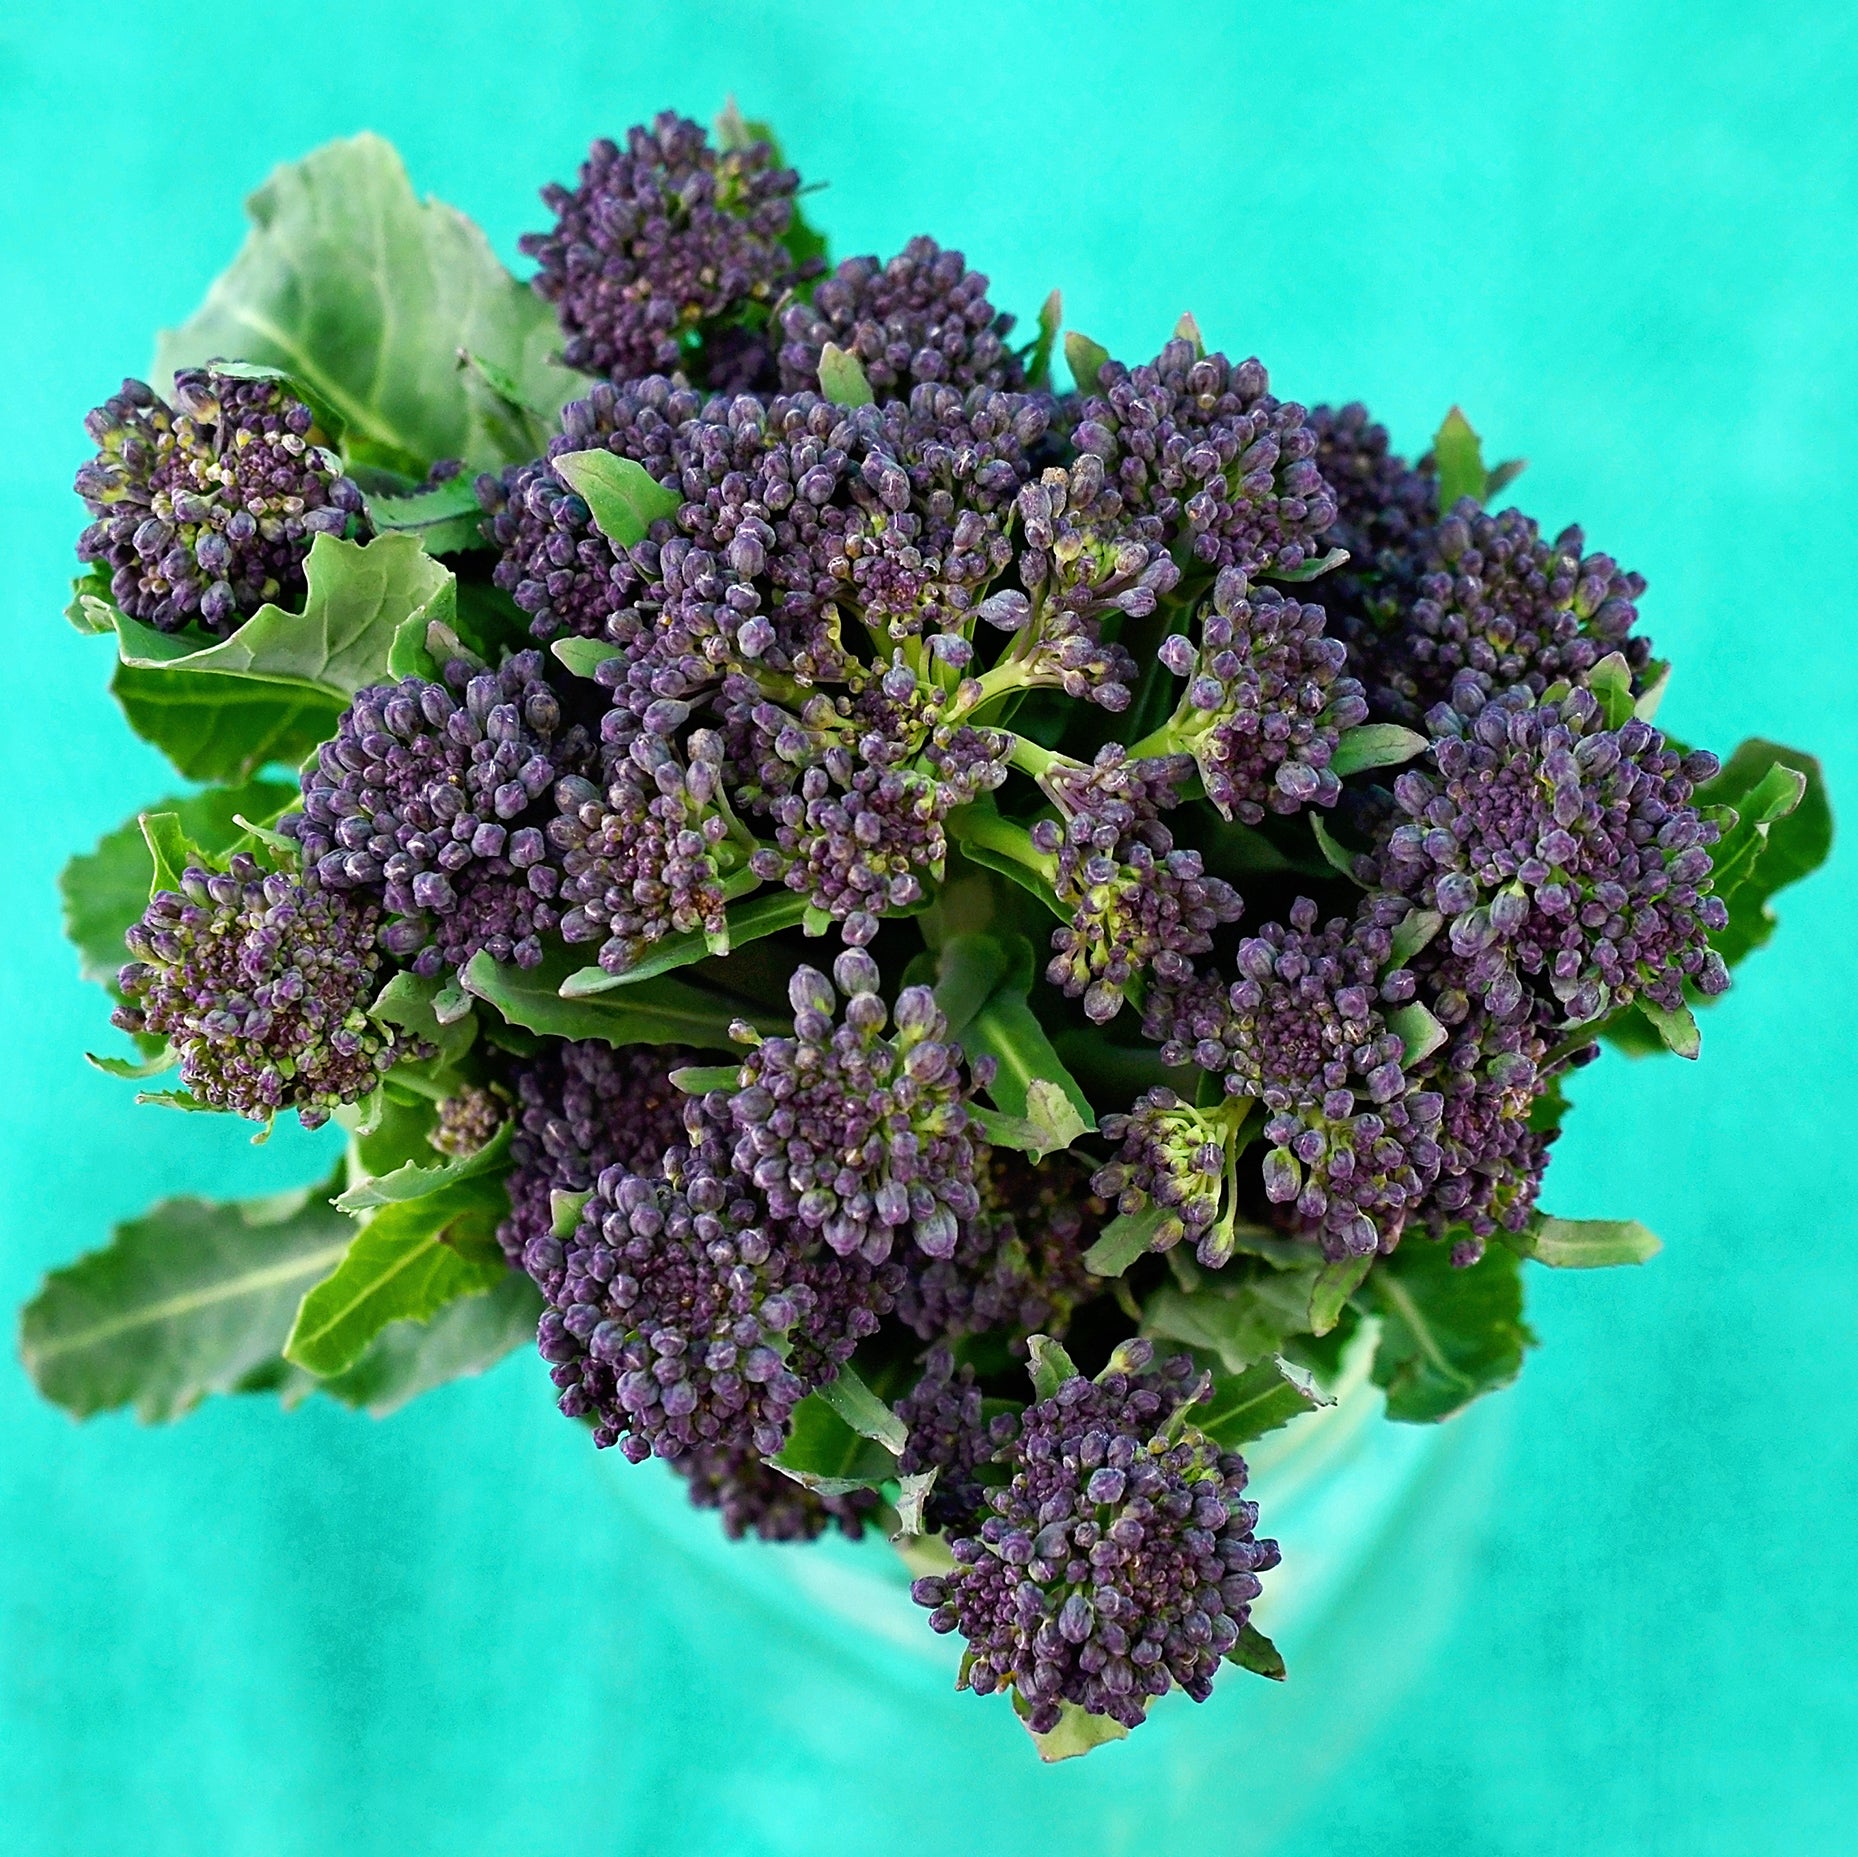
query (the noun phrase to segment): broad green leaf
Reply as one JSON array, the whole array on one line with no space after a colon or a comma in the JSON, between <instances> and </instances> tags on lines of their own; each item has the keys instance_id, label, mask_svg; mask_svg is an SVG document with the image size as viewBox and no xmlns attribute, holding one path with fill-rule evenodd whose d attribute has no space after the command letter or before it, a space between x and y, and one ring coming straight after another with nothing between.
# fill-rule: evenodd
<instances>
[{"instance_id":1,"label":"broad green leaf","mask_svg":"<svg viewBox=\"0 0 1858 1857\"><path fill-rule=\"evenodd\" d=\"M1428 745L1425 737L1410 729L1392 723L1367 723L1343 731L1329 765L1339 779L1361 771L1405 763L1424 751Z\"/></svg>"},{"instance_id":2,"label":"broad green leaf","mask_svg":"<svg viewBox=\"0 0 1858 1857\"><path fill-rule=\"evenodd\" d=\"M520 1271L508 1270L489 1290L453 1299L426 1321L401 1320L384 1327L349 1369L321 1381L303 1377L301 1389L319 1391L378 1417L392 1413L426 1391L453 1380L481 1373L521 1346L533 1346L543 1301L533 1281Z\"/></svg>"},{"instance_id":3,"label":"broad green leaf","mask_svg":"<svg viewBox=\"0 0 1858 1857\"><path fill-rule=\"evenodd\" d=\"M1380 1259L1366 1291L1383 1322L1371 1376L1386 1391L1388 1417L1406 1422L1427 1422L1445 1418L1484 1393L1514 1380L1533 1337L1523 1321L1519 1259L1503 1245L1492 1245L1477 1264L1460 1270L1450 1263L1450 1245L1410 1235L1391 1257Z\"/></svg>"},{"instance_id":4,"label":"broad green leaf","mask_svg":"<svg viewBox=\"0 0 1858 1857\"><path fill-rule=\"evenodd\" d=\"M1300 1270L1275 1271L1229 1284L1224 1271L1210 1275L1194 1291L1165 1283L1152 1293L1144 1306L1143 1334L1181 1342L1215 1355L1227 1373L1238 1374L1280 1351L1288 1337L1309 1331L1309 1300L1318 1269L1312 1265Z\"/></svg>"},{"instance_id":5,"label":"broad green leaf","mask_svg":"<svg viewBox=\"0 0 1858 1857\"><path fill-rule=\"evenodd\" d=\"M769 1461L772 1467L822 1496L845 1495L857 1490L877 1488L897 1476L896 1456L881 1444L863 1436L842 1418L820 1392L807 1395L796 1407L788 1440L780 1453Z\"/></svg>"},{"instance_id":6,"label":"broad green leaf","mask_svg":"<svg viewBox=\"0 0 1858 1857\"><path fill-rule=\"evenodd\" d=\"M963 933L949 936L935 955L935 1002L946 1018L948 1037L960 1043L971 1022L1013 970L1014 959L999 938L991 934Z\"/></svg>"},{"instance_id":7,"label":"broad green leaf","mask_svg":"<svg viewBox=\"0 0 1858 1857\"><path fill-rule=\"evenodd\" d=\"M966 1025L959 1042L970 1061L983 1056L995 1059L996 1069L987 1091L996 1105L1009 1116L1032 1121L1032 1084L1042 1080L1057 1087L1070 1102L1086 1133L1097 1126L1090 1102L1061 1060L1028 1003L1026 991L1008 979Z\"/></svg>"},{"instance_id":8,"label":"broad green leaf","mask_svg":"<svg viewBox=\"0 0 1858 1857\"><path fill-rule=\"evenodd\" d=\"M1237 1643L1226 1655L1228 1660L1254 1673L1274 1681L1284 1681L1287 1673L1284 1659L1271 1640L1248 1623L1241 1629Z\"/></svg>"},{"instance_id":9,"label":"broad green leaf","mask_svg":"<svg viewBox=\"0 0 1858 1857\"><path fill-rule=\"evenodd\" d=\"M147 1421L178 1417L209 1393L234 1391L249 1374L278 1355L301 1296L342 1259L354 1227L318 1193L305 1190L271 1199L218 1204L195 1198L169 1199L115 1229L110 1246L52 1274L21 1316L20 1355L43 1395L80 1417L129 1403Z\"/></svg>"},{"instance_id":10,"label":"broad green leaf","mask_svg":"<svg viewBox=\"0 0 1858 1857\"><path fill-rule=\"evenodd\" d=\"M664 937L621 974L611 974L596 965L580 968L564 979L559 990L564 1000L590 998L629 987L716 954L726 954L765 937L799 925L808 906L805 897L784 889L759 895L732 905L727 912L727 946L714 949L706 935L696 931Z\"/></svg>"},{"instance_id":11,"label":"broad green leaf","mask_svg":"<svg viewBox=\"0 0 1858 1857\"><path fill-rule=\"evenodd\" d=\"M791 1033L791 1015L784 1021L666 976L644 981L618 995L569 1000L560 997L564 963L559 956L532 971L496 962L480 951L459 974L464 988L515 1024L543 1035L577 1040L600 1039L616 1046L632 1044L681 1044L726 1052L733 1047L728 1028L742 1018L767 1034Z\"/></svg>"},{"instance_id":12,"label":"broad green leaf","mask_svg":"<svg viewBox=\"0 0 1858 1857\"><path fill-rule=\"evenodd\" d=\"M1272 1353L1237 1374L1216 1373L1210 1399L1189 1411L1189 1422L1222 1447L1234 1450L1281 1427L1301 1414L1333 1403L1305 1369Z\"/></svg>"},{"instance_id":13,"label":"broad green leaf","mask_svg":"<svg viewBox=\"0 0 1858 1857\"><path fill-rule=\"evenodd\" d=\"M478 227L449 205L417 199L397 152L378 136L363 133L279 168L246 203L254 226L241 252L189 322L159 340L155 379L218 357L237 357L285 370L340 415L350 456L420 478L434 461L460 457L476 468L494 468L535 455L501 429L472 391L455 358L461 348L504 371L523 402L555 413L588 382L550 360L561 339L552 307L503 269Z\"/></svg>"},{"instance_id":14,"label":"broad green leaf","mask_svg":"<svg viewBox=\"0 0 1858 1857\"><path fill-rule=\"evenodd\" d=\"M138 817L138 824L150 862L150 901L156 892L179 890L186 870L203 866L206 854L187 837L177 814L164 812L145 812Z\"/></svg>"},{"instance_id":15,"label":"broad green leaf","mask_svg":"<svg viewBox=\"0 0 1858 1857\"><path fill-rule=\"evenodd\" d=\"M302 613L291 613L271 603L261 608L226 639L202 648L193 639L161 632L119 613L116 620L122 661L135 668L235 675L346 703L364 686L385 679L396 632L409 619L450 622L456 611L455 578L408 534L386 534L362 544L319 533L314 537L304 566L309 588Z\"/></svg>"},{"instance_id":16,"label":"broad green leaf","mask_svg":"<svg viewBox=\"0 0 1858 1857\"><path fill-rule=\"evenodd\" d=\"M479 1178L445 1188L426 1197L388 1205L363 1224L336 1268L305 1295L284 1348L285 1358L322 1377L337 1374L354 1364L367 1346L391 1321L427 1319L453 1299L492 1287L507 1267L495 1242L495 1226L508 1212L508 1198L499 1180Z\"/></svg>"},{"instance_id":17,"label":"broad green leaf","mask_svg":"<svg viewBox=\"0 0 1858 1857\"><path fill-rule=\"evenodd\" d=\"M873 404L874 394L861 363L855 354L829 341L824 345L818 369L820 391L826 400L836 405L852 408Z\"/></svg>"},{"instance_id":18,"label":"broad green leaf","mask_svg":"<svg viewBox=\"0 0 1858 1857\"><path fill-rule=\"evenodd\" d=\"M1645 1263L1663 1248L1659 1239L1638 1221L1564 1220L1538 1214L1523 1234L1501 1233L1502 1241L1521 1256L1558 1268L1593 1268Z\"/></svg>"},{"instance_id":19,"label":"broad green leaf","mask_svg":"<svg viewBox=\"0 0 1858 1857\"><path fill-rule=\"evenodd\" d=\"M434 1047L441 1066L455 1065L474 1042L477 1027L470 1010L470 999L454 981L402 972L391 976L370 1008L370 1015L386 1024L397 1026Z\"/></svg>"},{"instance_id":20,"label":"broad green leaf","mask_svg":"<svg viewBox=\"0 0 1858 1857\"><path fill-rule=\"evenodd\" d=\"M1079 331L1071 330L1064 333L1063 344L1065 358L1079 392L1088 396L1097 393L1101 369L1111 359L1108 351Z\"/></svg>"},{"instance_id":21,"label":"broad green leaf","mask_svg":"<svg viewBox=\"0 0 1858 1857\"><path fill-rule=\"evenodd\" d=\"M849 1365L841 1368L836 1376L819 1388L819 1396L860 1436L877 1442L899 1456L907 1445L907 1429L894 1410L879 1397Z\"/></svg>"},{"instance_id":22,"label":"broad green leaf","mask_svg":"<svg viewBox=\"0 0 1858 1857\"><path fill-rule=\"evenodd\" d=\"M1155 1234L1165 1216L1164 1209L1152 1203L1138 1212L1119 1215L1109 1223L1084 1256L1085 1267L1096 1277L1111 1279L1121 1277L1132 1264L1151 1249Z\"/></svg>"},{"instance_id":23,"label":"broad green leaf","mask_svg":"<svg viewBox=\"0 0 1858 1857\"><path fill-rule=\"evenodd\" d=\"M1090 1713L1074 1702L1065 1701L1060 1704L1061 1718L1056 1728L1042 1734L1028 1730L1042 1762L1050 1764L1084 1755L1101 1745L1128 1737L1129 1729L1109 1715ZM1026 1712L1014 1691L1014 1707L1023 1717Z\"/></svg>"},{"instance_id":24,"label":"broad green leaf","mask_svg":"<svg viewBox=\"0 0 1858 1857\"><path fill-rule=\"evenodd\" d=\"M1070 1355L1058 1341L1046 1335L1034 1334L1028 1340L1030 1372L1036 1400L1051 1398L1064 1383L1078 1375L1078 1370Z\"/></svg>"},{"instance_id":25,"label":"broad green leaf","mask_svg":"<svg viewBox=\"0 0 1858 1857\"><path fill-rule=\"evenodd\" d=\"M382 1175L368 1178L345 1190L334 1202L342 1212L357 1214L396 1203L422 1199L441 1190L493 1172L502 1172L506 1162L514 1125L507 1119L485 1145L468 1155L427 1166L410 1161Z\"/></svg>"},{"instance_id":26,"label":"broad green leaf","mask_svg":"<svg viewBox=\"0 0 1858 1857\"><path fill-rule=\"evenodd\" d=\"M644 540L653 522L673 518L683 502L679 493L658 483L639 463L601 448L558 455L550 461L555 474L585 501L596 526L609 541L622 548L631 548Z\"/></svg>"},{"instance_id":27,"label":"broad green leaf","mask_svg":"<svg viewBox=\"0 0 1858 1857\"><path fill-rule=\"evenodd\" d=\"M367 500L368 515L376 531L412 534L427 553L435 556L489 546L483 531L484 513L477 496L474 476L463 473L433 488L401 496L373 496Z\"/></svg>"},{"instance_id":28,"label":"broad green leaf","mask_svg":"<svg viewBox=\"0 0 1858 1857\"><path fill-rule=\"evenodd\" d=\"M171 669L155 670L118 662L110 687L136 735L160 749L183 777L205 783L243 783L271 764L297 765L311 749L334 734L342 703L331 693L309 686Z\"/></svg>"}]
</instances>

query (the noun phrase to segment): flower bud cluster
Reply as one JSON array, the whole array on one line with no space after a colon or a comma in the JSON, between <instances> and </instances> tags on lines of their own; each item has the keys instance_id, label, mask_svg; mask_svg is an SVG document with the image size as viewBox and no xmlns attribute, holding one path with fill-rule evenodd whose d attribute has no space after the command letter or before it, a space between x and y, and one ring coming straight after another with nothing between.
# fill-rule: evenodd
<instances>
[{"instance_id":1,"label":"flower bud cluster","mask_svg":"<svg viewBox=\"0 0 1858 1857\"><path fill-rule=\"evenodd\" d=\"M1485 703L1476 689L1460 690L1467 709L1434 711L1432 769L1408 768L1392 785L1403 816L1368 867L1381 884L1446 917L1450 949L1465 959L1467 989L1503 1019L1522 1011L1531 990L1558 1002L1568 1023L1583 1024L1642 995L1667 1011L1682 1008L1686 979L1707 996L1726 989L1728 973L1706 936L1726 923L1725 905L1708 893L1718 826L1693 804L1695 787L1718 771L1715 757L1703 751L1680 757L1649 724L1635 718L1609 729L1597 699L1585 688L1539 703L1524 686Z\"/></svg>"},{"instance_id":2,"label":"flower bud cluster","mask_svg":"<svg viewBox=\"0 0 1858 1857\"><path fill-rule=\"evenodd\" d=\"M991 1457L993 1447L984 1413L983 1395L971 1364L957 1367L949 1347L940 1344L930 1351L920 1379L895 1409L907 1430L907 1442L898 1459L899 1472L908 1477L933 1470L937 1475L924 1507L924 1519L930 1531L969 1533L979 1523L985 1488L976 1471Z\"/></svg>"},{"instance_id":3,"label":"flower bud cluster","mask_svg":"<svg viewBox=\"0 0 1858 1857\"><path fill-rule=\"evenodd\" d=\"M542 959L541 934L559 925L559 872L546 835L556 781L586 765L593 749L585 729L566 720L539 653L525 651L493 673L453 660L438 683L411 677L361 691L302 777L302 809L285 815L277 829L301 845L305 866L325 888L370 894L400 920L386 931L386 946L423 974L458 966L481 948L497 959L531 967Z\"/></svg>"},{"instance_id":4,"label":"flower bud cluster","mask_svg":"<svg viewBox=\"0 0 1858 1857\"><path fill-rule=\"evenodd\" d=\"M1348 658L1341 640L1326 636L1323 607L1286 599L1269 588L1253 590L1236 570L1223 570L1201 619L1198 647L1182 634L1171 635L1161 644L1161 661L1188 684L1166 738L1169 746L1193 755L1210 799L1222 813L1256 825L1268 810L1287 815L1306 805L1334 806L1341 785L1330 764L1343 732L1367 720L1368 708L1359 683L1343 673Z\"/></svg>"},{"instance_id":5,"label":"flower bud cluster","mask_svg":"<svg viewBox=\"0 0 1858 1857\"><path fill-rule=\"evenodd\" d=\"M963 254L922 235L911 239L900 254L881 265L875 256L848 258L814 288L809 301L790 303L778 316L784 340L779 351L781 385L787 391L817 389L823 348L829 342L857 357L877 398L904 400L918 384L1017 389L1024 380L1019 360L1004 342L1016 319L995 310L987 298L988 278L967 268Z\"/></svg>"},{"instance_id":6,"label":"flower bud cluster","mask_svg":"<svg viewBox=\"0 0 1858 1857\"><path fill-rule=\"evenodd\" d=\"M734 1090L716 1090L692 1106L692 1128L708 1127L731 1145L733 1167L756 1190L775 1226L796 1225L824 1242L837 1257L882 1264L905 1229L926 1255L947 1258L955 1252L960 1223L978 1214L977 1157L966 1105L972 1088L961 1049L946 1038L946 1023L927 987L905 988L896 1000L894 1035L885 1035L892 1014L880 994L877 964L862 949L841 952L832 972L845 999L842 1019L833 1019L839 998L826 976L805 965L797 969L788 987L795 1014L793 1036L764 1040L747 1052Z\"/></svg>"},{"instance_id":7,"label":"flower bud cluster","mask_svg":"<svg viewBox=\"0 0 1858 1857\"><path fill-rule=\"evenodd\" d=\"M1033 846L1056 859L1055 891L1073 918L1053 932L1046 978L1069 997L1082 997L1085 1014L1099 1024L1115 1017L1132 982L1151 966L1163 974L1185 973L1188 956L1208 950L1215 927L1237 920L1244 906L1237 892L1221 879L1208 876L1200 852L1178 848L1158 814L1171 803L1186 765L1184 757L1132 760L1119 744L1108 744L1091 765L1057 763L1042 780L1062 810L1062 822L1043 821L1032 829Z\"/></svg>"},{"instance_id":8,"label":"flower bud cluster","mask_svg":"<svg viewBox=\"0 0 1858 1857\"><path fill-rule=\"evenodd\" d=\"M176 376L173 406L133 379L85 420L99 453L79 470L75 486L94 519L79 539L78 557L111 570L111 596L125 613L170 633L193 621L223 637L268 601L294 608L306 594L303 560L316 533L341 534L362 516L364 499L332 453L311 409L275 377L249 378L210 367L184 370Z\"/></svg>"},{"instance_id":9,"label":"flower bud cluster","mask_svg":"<svg viewBox=\"0 0 1858 1857\"><path fill-rule=\"evenodd\" d=\"M1336 503L1315 462L1317 439L1303 407L1272 398L1265 369L1254 358L1234 366L1222 354L1202 355L1192 340L1176 337L1151 364L1133 369L1106 362L1096 382L1080 383L1085 395L1073 437L1078 451L1100 458L1130 513L1157 518L1172 549L1206 568L1236 568L1249 577L1296 570L1319 553L1318 538L1336 519Z\"/></svg>"},{"instance_id":10,"label":"flower bud cluster","mask_svg":"<svg viewBox=\"0 0 1858 1857\"><path fill-rule=\"evenodd\" d=\"M769 307L798 272L781 240L792 222L797 174L777 166L767 142L718 152L698 124L668 111L628 132L625 149L605 138L594 142L574 190L551 184L541 195L557 221L548 232L524 235L520 248L539 262L535 288L558 308L568 366L622 380L678 369L690 342L752 306ZM758 373L730 350L736 372Z\"/></svg>"},{"instance_id":11,"label":"flower bud cluster","mask_svg":"<svg viewBox=\"0 0 1858 1857\"><path fill-rule=\"evenodd\" d=\"M367 1096L394 1061L420 1053L416 1041L368 1016L382 964L376 945L379 914L374 905L263 871L250 856L238 854L224 873L189 867L178 891L159 891L124 939L133 959L118 976L125 1002L112 1021L130 1033L167 1037L180 1057L180 1081L197 1101L259 1121L293 1108L306 1128L319 1126L334 1108Z\"/></svg>"},{"instance_id":12,"label":"flower bud cluster","mask_svg":"<svg viewBox=\"0 0 1858 1857\"><path fill-rule=\"evenodd\" d=\"M986 1493L985 1520L950 1543L956 1564L951 1573L919 1579L912 1590L938 1632L959 1631L967 1643L962 1682L982 1694L1011 1687L1034 1733L1056 1728L1066 1701L1134 1728L1155 1699L1177 1685L1198 1702L1207 1699L1223 1656L1237 1644L1262 1586L1258 1576L1278 1563L1276 1543L1256 1538L1257 1506L1243 1499L1247 1471L1241 1457L1212 1444L1191 1425L1191 1410L1210 1387L1185 1356L1147 1372L1148 1344L1135 1342L1097 1382L1074 1376L1026 1411L1016 1439L995 1451L1012 1480Z\"/></svg>"}]
</instances>

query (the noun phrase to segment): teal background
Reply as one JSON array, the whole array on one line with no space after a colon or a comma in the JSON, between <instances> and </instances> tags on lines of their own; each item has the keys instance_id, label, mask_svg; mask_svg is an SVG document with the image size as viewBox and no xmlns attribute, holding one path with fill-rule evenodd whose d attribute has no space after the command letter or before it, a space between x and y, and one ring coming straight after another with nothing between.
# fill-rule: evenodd
<instances>
[{"instance_id":1,"label":"teal background","mask_svg":"<svg viewBox=\"0 0 1858 1857\"><path fill-rule=\"evenodd\" d=\"M506 255L589 140L671 103L706 118L730 91L779 126L840 252L891 251L920 229L965 248L1022 316L1060 283L1071 321L1122 353L1149 352L1186 307L1216 345L1265 357L1283 394L1367 400L1414 451L1457 399L1499 455L1531 459L1518 499L1649 576L1644 625L1679 668L1666 719L1718 748L1763 732L1822 753L1838 801L1858 792L1853 486L1858 477L1858 19L1848 6L1596 0L1590 5L956 6L445 4L267 8L170 3L13 9L0 27L0 476L6 549L0 601L14 693L3 735L6 964L0 975L0 1302L164 1192L261 1190L310 1177L313 1144L143 1111L78 1057L108 1033L59 938L53 878L64 857L173 784L104 695L106 648L61 623L84 411L147 362L154 327L183 318L241 240L240 198L277 161L366 126L398 142L418 183L477 216ZM11 1854L696 1852L1133 1850L1183 1834L1201 1851L1251 1851L1246 1774L1288 1760L1328 1769L1284 1849L1438 1857L1849 1851L1858 1799L1858 1399L1854 1399L1853 860L1848 840L1708 1020L1703 1063L1607 1061L1584 1077L1547 1197L1563 1214L1639 1214L1668 1241L1652 1266L1585 1279L1532 1272L1530 1316L1545 1344L1489 1425L1502 1446L1484 1528L1465 1533L1455 1612L1383 1719L1274 1736L1263 1704L1242 1750L1180 1736L1230 1787L1169 1830L1193 1774L1125 1747L1046 1773L985 1709L923 1733L863 1701L879 1653L823 1628L776 1626L657 1535L645 1484L623 1501L526 1356L389 1420L224 1400L161 1432L115 1417L76 1427L0 1362L0 1851Z\"/></svg>"}]
</instances>

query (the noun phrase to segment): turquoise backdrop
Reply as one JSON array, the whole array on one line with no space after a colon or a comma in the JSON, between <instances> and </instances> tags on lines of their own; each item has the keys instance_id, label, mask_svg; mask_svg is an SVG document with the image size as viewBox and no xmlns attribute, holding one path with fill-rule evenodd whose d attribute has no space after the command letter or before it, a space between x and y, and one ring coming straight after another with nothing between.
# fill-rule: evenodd
<instances>
[{"instance_id":1,"label":"turquoise backdrop","mask_svg":"<svg viewBox=\"0 0 1858 1857\"><path fill-rule=\"evenodd\" d=\"M82 1066L105 1015L59 940L54 877L64 857L173 784L105 695L107 648L62 624L84 411L148 361L155 326L183 318L241 240L240 198L278 161L367 126L399 143L417 183L477 216L505 255L589 141L670 104L707 118L729 93L778 124L840 252L890 251L922 229L963 247L1022 315L1061 284L1070 320L1122 353L1149 352L1188 307L1214 344L1265 357L1280 393L1366 400L1412 450L1458 399L1499 456L1529 457L1518 499L1647 574L1646 627L1680 669L1665 714L1684 736L1724 748L1756 732L1817 749L1847 814L1858 791L1858 118L1858 13L1841 0L1591 0L1590 4L1029 5L389 4L166 4L11 8L0 30L0 489L5 505L4 969L0 971L0 1302L163 1192L263 1190L309 1177L315 1144L131 1108L131 1090ZM522 1355L383 1424L330 1407L222 1401L160 1432L118 1416L76 1427L0 1361L0 1850L13 1857L762 1853L1139 1850L1255 1851L1240 1762L1223 1811L1169 1830L1168 1770L1119 1749L1042 1773L1003 1720L957 1741L868 1713L843 1634L764 1630L646 1525ZM1849 1852L1858 1808L1858 1403L1850 1361L1858 1315L1854 854L1849 836L1821 876L1780 900L1784 931L1708 1017L1704 1062L1602 1063L1549 1176L1556 1211L1641 1215L1668 1243L1644 1270L1529 1280L1540 1349L1493 1424L1501 1460L1449 1627L1373 1734L1337 1755L1284 1849L1397 1857Z\"/></svg>"}]
</instances>

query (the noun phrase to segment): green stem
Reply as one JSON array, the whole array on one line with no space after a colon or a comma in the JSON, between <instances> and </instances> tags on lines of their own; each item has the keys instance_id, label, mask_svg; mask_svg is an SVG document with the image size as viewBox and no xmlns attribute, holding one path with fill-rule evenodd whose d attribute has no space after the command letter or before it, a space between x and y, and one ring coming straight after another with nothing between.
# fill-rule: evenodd
<instances>
[{"instance_id":1,"label":"green stem","mask_svg":"<svg viewBox=\"0 0 1858 1857\"><path fill-rule=\"evenodd\" d=\"M1050 884L1054 882L1057 874L1056 855L1041 852L1033 843L1027 828L991 810L970 806L957 809L949 818L949 827L958 838L1011 859Z\"/></svg>"}]
</instances>

